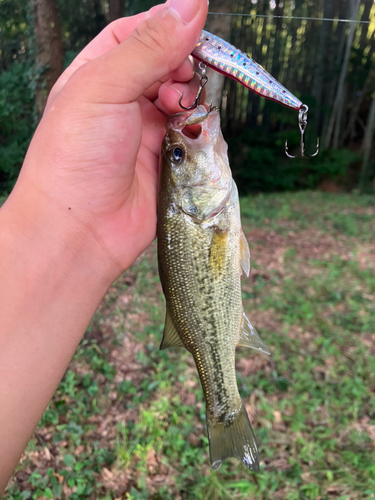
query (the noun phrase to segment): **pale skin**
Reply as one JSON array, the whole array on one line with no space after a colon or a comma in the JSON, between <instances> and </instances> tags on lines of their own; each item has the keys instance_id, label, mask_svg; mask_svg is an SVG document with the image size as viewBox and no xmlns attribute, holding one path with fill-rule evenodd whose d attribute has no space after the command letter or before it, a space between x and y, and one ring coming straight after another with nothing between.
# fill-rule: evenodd
<instances>
[{"instance_id":1,"label":"pale skin","mask_svg":"<svg viewBox=\"0 0 375 500\"><path fill-rule=\"evenodd\" d=\"M24 449L65 371L102 297L112 282L130 266L155 237L158 161L166 115L180 111L178 100L183 92L185 102L192 102L197 90L197 81L193 77L193 66L188 57L197 42L207 14L207 0L170 0L146 13L114 22L86 47L60 78L51 92L44 115L31 143L15 188L0 211L0 496L3 491Z\"/></svg>"}]
</instances>

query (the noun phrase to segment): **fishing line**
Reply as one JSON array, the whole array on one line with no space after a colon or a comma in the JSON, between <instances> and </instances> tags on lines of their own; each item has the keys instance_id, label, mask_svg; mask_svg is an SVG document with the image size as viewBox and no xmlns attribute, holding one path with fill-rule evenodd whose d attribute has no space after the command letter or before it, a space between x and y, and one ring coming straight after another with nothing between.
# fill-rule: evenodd
<instances>
[{"instance_id":1,"label":"fishing line","mask_svg":"<svg viewBox=\"0 0 375 500\"><path fill-rule=\"evenodd\" d=\"M310 20L317 21L341 22L346 23L369 24L372 22L370 21L365 21L359 20L361 21L346 19L341 19L313 17L308 17L286 16L280 16L271 14L267 15L255 14L248 14L230 13L212 12L208 12L208 15L231 16L236 16L258 18L269 18L267 17L282 19Z\"/></svg>"}]
</instances>

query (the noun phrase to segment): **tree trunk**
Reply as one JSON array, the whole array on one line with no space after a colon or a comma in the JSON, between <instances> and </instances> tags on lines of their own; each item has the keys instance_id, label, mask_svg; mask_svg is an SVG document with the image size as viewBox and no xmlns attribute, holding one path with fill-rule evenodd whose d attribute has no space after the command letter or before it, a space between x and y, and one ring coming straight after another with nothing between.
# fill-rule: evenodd
<instances>
[{"instance_id":1,"label":"tree trunk","mask_svg":"<svg viewBox=\"0 0 375 500\"><path fill-rule=\"evenodd\" d=\"M264 26L268 19L265 18L261 17L257 19L250 19L250 25L246 27L245 31L246 41L246 52L251 51L251 56L256 62L260 62L262 59L262 34ZM259 106L260 100L259 96L250 91L248 91L247 107L245 119L245 126L255 129L257 126L257 121L259 110ZM268 5L263 1L259 7L259 14L265 16L268 11Z\"/></svg>"},{"instance_id":2,"label":"tree trunk","mask_svg":"<svg viewBox=\"0 0 375 500\"><path fill-rule=\"evenodd\" d=\"M31 0L34 14L34 27L36 50L35 64L37 73L36 100L36 109L38 117L42 116L47 100L48 95L54 84L63 71L63 63L64 51L58 14L56 0Z\"/></svg>"},{"instance_id":3,"label":"tree trunk","mask_svg":"<svg viewBox=\"0 0 375 500\"><path fill-rule=\"evenodd\" d=\"M278 80L280 72L281 64L281 52L283 43L282 38L282 27L285 20L280 17L284 15L284 2L280 0L277 0L274 15L274 37L273 41L272 64L271 70L270 72L275 79Z\"/></svg>"},{"instance_id":4,"label":"tree trunk","mask_svg":"<svg viewBox=\"0 0 375 500\"><path fill-rule=\"evenodd\" d=\"M102 8L102 4L101 0L93 0L93 6L95 14L95 18L96 32L98 34L103 30L107 23L107 20L105 12L106 11Z\"/></svg>"},{"instance_id":5,"label":"tree trunk","mask_svg":"<svg viewBox=\"0 0 375 500\"><path fill-rule=\"evenodd\" d=\"M224 84L224 79L225 77L216 71L209 69L207 73L209 80L206 89L206 102L214 104L212 105L220 106L222 99ZM213 34L222 38L229 42L231 26L231 16L217 15L208 15L205 29ZM231 13L233 10L233 4L227 0L211 0L209 9L211 12L226 13Z\"/></svg>"},{"instance_id":6,"label":"tree trunk","mask_svg":"<svg viewBox=\"0 0 375 500\"><path fill-rule=\"evenodd\" d=\"M356 91L360 94L354 106L353 106L350 118L341 138L341 142L343 143L351 133L356 121L364 98L367 94L370 89L375 87L375 70L370 70L362 89Z\"/></svg>"},{"instance_id":7,"label":"tree trunk","mask_svg":"<svg viewBox=\"0 0 375 500\"><path fill-rule=\"evenodd\" d=\"M98 0L100 4L100 8L105 18L107 24L108 22L109 24L109 6L107 1L105 0Z\"/></svg>"},{"instance_id":8,"label":"tree trunk","mask_svg":"<svg viewBox=\"0 0 375 500\"><path fill-rule=\"evenodd\" d=\"M347 41L344 59L342 65L339 81L333 108L329 123L327 134L325 138L325 148L329 147L335 123L339 119L340 111L339 113L340 108L343 104L343 94L344 84L347 72L350 54L356 27L356 23L351 23ZM360 0L351 0L351 14L350 19L356 20L360 4ZM337 147L337 142L335 139L334 147ZM338 138L339 134L337 132L336 137Z\"/></svg>"},{"instance_id":9,"label":"tree trunk","mask_svg":"<svg viewBox=\"0 0 375 500\"><path fill-rule=\"evenodd\" d=\"M332 143L333 149L337 149L339 145L339 135L341 130L343 126L343 121L344 111L346 111L347 95L348 91L347 90L347 84L345 84L342 91L340 104L338 108L336 117L336 121L333 133L333 141Z\"/></svg>"},{"instance_id":10,"label":"tree trunk","mask_svg":"<svg viewBox=\"0 0 375 500\"><path fill-rule=\"evenodd\" d=\"M325 67L327 59L326 54L326 50L321 50L327 45L328 34L332 29L332 22L323 21L319 27L318 50L316 50L315 69L312 87L312 92L316 102L315 117L318 129L317 132L319 132L321 120L321 111L324 82L324 77ZM324 0L323 15L324 18L333 18L333 0Z\"/></svg>"},{"instance_id":11,"label":"tree trunk","mask_svg":"<svg viewBox=\"0 0 375 500\"><path fill-rule=\"evenodd\" d=\"M364 152L364 156L362 166L360 177L360 182L359 186L362 193L364 190L368 174L368 168L371 152L373 141L374 132L375 126L375 96L372 99L369 116L367 124L366 129L363 145Z\"/></svg>"},{"instance_id":12,"label":"tree trunk","mask_svg":"<svg viewBox=\"0 0 375 500\"><path fill-rule=\"evenodd\" d=\"M333 109L337 88L337 84L339 77L337 77L341 70L346 37L346 29L347 27L345 23L338 23L336 27L333 25L329 38L327 41L327 52L328 58L325 66L327 70L327 76L324 94L323 105L328 109ZM333 0L334 4L332 18L336 18L338 19L350 17L349 3L353 0ZM324 148L324 138L327 137L331 116L326 116L324 118L322 133L322 145Z\"/></svg>"},{"instance_id":13,"label":"tree trunk","mask_svg":"<svg viewBox=\"0 0 375 500\"><path fill-rule=\"evenodd\" d=\"M108 19L109 17L109 22L111 22L123 16L124 6L124 0L109 0L109 14Z\"/></svg>"}]
</instances>

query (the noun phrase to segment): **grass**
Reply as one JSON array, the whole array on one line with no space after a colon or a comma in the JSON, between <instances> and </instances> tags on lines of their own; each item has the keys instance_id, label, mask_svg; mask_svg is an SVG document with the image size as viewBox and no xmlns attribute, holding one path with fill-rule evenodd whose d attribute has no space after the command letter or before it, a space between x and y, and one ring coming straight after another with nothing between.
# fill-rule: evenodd
<instances>
[{"instance_id":1,"label":"grass","mask_svg":"<svg viewBox=\"0 0 375 500\"><path fill-rule=\"evenodd\" d=\"M102 302L69 368L27 449L5 495L4 500L52 499L203 500L347 500L375 498L375 202L374 197L304 193L253 196L242 200L243 225L253 254L251 278L242 282L244 307L271 352L271 358L243 348L237 350L238 384L252 422L260 450L261 472L255 476L234 459L227 460L217 474L209 466L204 404L196 370L189 354L181 350L159 351L164 319L164 302L158 279L155 244L111 287Z\"/></svg>"}]
</instances>

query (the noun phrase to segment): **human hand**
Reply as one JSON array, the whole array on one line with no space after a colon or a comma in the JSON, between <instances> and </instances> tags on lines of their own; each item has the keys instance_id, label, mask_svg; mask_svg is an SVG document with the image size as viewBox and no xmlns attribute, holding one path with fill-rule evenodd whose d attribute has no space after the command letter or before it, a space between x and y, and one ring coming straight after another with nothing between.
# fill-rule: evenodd
<instances>
[{"instance_id":1,"label":"human hand","mask_svg":"<svg viewBox=\"0 0 375 500\"><path fill-rule=\"evenodd\" d=\"M24 225L49 226L48 238L65 238L67 233L71 233L73 243L78 237L81 249L87 250L88 258L94 257L96 266L103 269L109 284L136 259L155 237L158 160L166 115L180 111L178 101L182 92L187 103L196 95L197 83L193 78L193 65L187 58L195 46L204 24L207 11L207 0L170 0L165 4L157 6L148 12L129 18L119 19L110 25L84 49L62 75L51 92L44 115L34 136L18 181L7 205L20 213Z\"/></svg>"},{"instance_id":2,"label":"human hand","mask_svg":"<svg viewBox=\"0 0 375 500\"><path fill-rule=\"evenodd\" d=\"M63 375L84 332L108 286L145 249L155 236L158 157L167 114L179 111L178 100L183 91L187 103L196 93L191 63L187 59L201 34L207 10L207 0L169 0L167 4L155 7L148 13L114 22L86 47L60 78L51 92L44 115L33 138L15 188L0 211L0 408L0 496L29 438Z\"/></svg>"}]
</instances>

